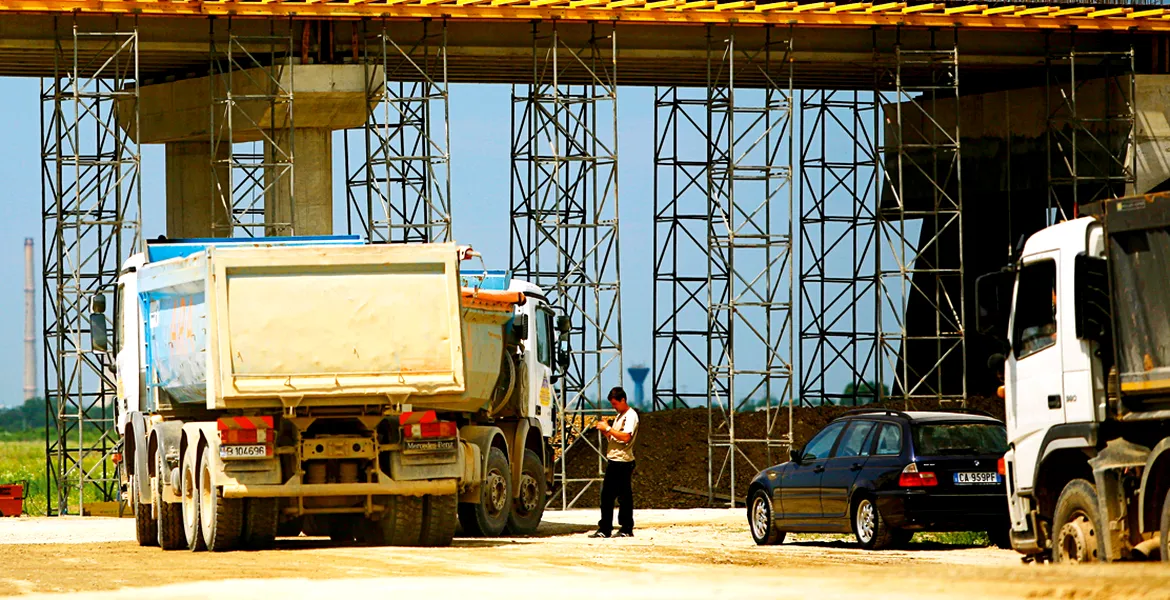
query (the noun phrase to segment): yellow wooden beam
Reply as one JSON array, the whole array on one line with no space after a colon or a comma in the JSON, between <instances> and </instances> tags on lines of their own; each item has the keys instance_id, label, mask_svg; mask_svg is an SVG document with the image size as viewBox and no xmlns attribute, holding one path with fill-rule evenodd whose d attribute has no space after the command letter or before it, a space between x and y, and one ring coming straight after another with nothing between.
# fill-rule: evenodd
<instances>
[{"instance_id":1,"label":"yellow wooden beam","mask_svg":"<svg viewBox=\"0 0 1170 600\"><path fill-rule=\"evenodd\" d=\"M984 11L988 9L988 5L968 5L962 6L945 8L943 12L946 15L957 15Z\"/></svg>"},{"instance_id":2,"label":"yellow wooden beam","mask_svg":"<svg viewBox=\"0 0 1170 600\"><path fill-rule=\"evenodd\" d=\"M727 11L751 9L755 7L755 0L736 0L731 2L722 2L716 3L713 9L717 11Z\"/></svg>"},{"instance_id":3,"label":"yellow wooden beam","mask_svg":"<svg viewBox=\"0 0 1170 600\"><path fill-rule=\"evenodd\" d=\"M689 0L672 9L676 11L686 11L710 8L716 4L715 0Z\"/></svg>"},{"instance_id":4,"label":"yellow wooden beam","mask_svg":"<svg viewBox=\"0 0 1170 600\"><path fill-rule=\"evenodd\" d=\"M1108 17L1128 14L1133 12L1133 8L1127 7L1119 7L1115 8L1112 8L1094 11L1085 16L1093 18Z\"/></svg>"},{"instance_id":5,"label":"yellow wooden beam","mask_svg":"<svg viewBox=\"0 0 1170 600\"><path fill-rule=\"evenodd\" d=\"M792 1L781 1L779 2L773 2L762 4L758 4L754 7L756 12L763 12L775 10L783 10L790 9L798 5L798 2Z\"/></svg>"},{"instance_id":6,"label":"yellow wooden beam","mask_svg":"<svg viewBox=\"0 0 1170 600\"><path fill-rule=\"evenodd\" d=\"M1150 17L1161 16L1165 13L1165 9L1158 8L1160 9L1152 9L1132 12L1127 15L1130 19L1148 18Z\"/></svg>"},{"instance_id":7,"label":"yellow wooden beam","mask_svg":"<svg viewBox=\"0 0 1170 600\"><path fill-rule=\"evenodd\" d=\"M869 14L885 12L891 10L902 9L906 7L906 2L889 2L872 6L864 10L864 12Z\"/></svg>"},{"instance_id":8,"label":"yellow wooden beam","mask_svg":"<svg viewBox=\"0 0 1170 600\"><path fill-rule=\"evenodd\" d=\"M1026 8L1013 13L1013 16L1019 17L1039 15L1046 15L1058 11L1059 7L1049 6Z\"/></svg>"},{"instance_id":9,"label":"yellow wooden beam","mask_svg":"<svg viewBox=\"0 0 1170 600\"><path fill-rule=\"evenodd\" d=\"M1072 7L1070 8L1064 8L1053 12L1048 16L1055 17L1060 17L1084 15L1087 13L1091 13L1095 10L1090 7Z\"/></svg>"},{"instance_id":10,"label":"yellow wooden beam","mask_svg":"<svg viewBox=\"0 0 1170 600\"><path fill-rule=\"evenodd\" d=\"M684 3L684 0L657 0L655 1L647 2L643 8L647 10L667 9L676 7Z\"/></svg>"},{"instance_id":11,"label":"yellow wooden beam","mask_svg":"<svg viewBox=\"0 0 1170 600\"><path fill-rule=\"evenodd\" d=\"M801 4L793 8L792 10L797 13L830 9L837 5L835 2L812 2L814 3Z\"/></svg>"},{"instance_id":12,"label":"yellow wooden beam","mask_svg":"<svg viewBox=\"0 0 1170 600\"><path fill-rule=\"evenodd\" d=\"M937 3L929 3L927 4L923 4L911 6L908 6L902 9L902 14L912 14L920 12L925 12L934 10L945 9L945 4Z\"/></svg>"},{"instance_id":13,"label":"yellow wooden beam","mask_svg":"<svg viewBox=\"0 0 1170 600\"><path fill-rule=\"evenodd\" d=\"M608 9L637 8L646 4L646 0L616 0L608 2L605 6Z\"/></svg>"}]
</instances>

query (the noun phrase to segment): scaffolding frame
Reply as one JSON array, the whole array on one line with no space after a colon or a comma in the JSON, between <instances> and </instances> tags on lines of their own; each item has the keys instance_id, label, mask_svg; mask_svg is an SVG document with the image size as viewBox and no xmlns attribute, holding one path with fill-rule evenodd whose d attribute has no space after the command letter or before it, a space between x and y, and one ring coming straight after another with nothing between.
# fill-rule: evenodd
<instances>
[{"instance_id":1,"label":"scaffolding frame","mask_svg":"<svg viewBox=\"0 0 1170 600\"><path fill-rule=\"evenodd\" d=\"M878 140L882 127L878 71L875 67L873 91L839 90L806 90L801 93L800 212L800 330L801 350L800 400L803 405L818 406L825 404L856 405L882 397L877 350L877 208L880 202L881 187ZM845 380L847 387L838 391L827 388L832 383L839 385Z\"/></svg>"},{"instance_id":2,"label":"scaffolding frame","mask_svg":"<svg viewBox=\"0 0 1170 600\"><path fill-rule=\"evenodd\" d=\"M555 22L532 26L533 83L526 86L513 86L510 263L514 275L541 286L549 295L549 302L571 319L571 330L560 339L567 348L571 363L564 373L556 403L554 489L548 505L568 509L601 479L604 467L601 434L588 429L592 421L611 411L606 403L607 387L622 382L620 264L618 232L617 41L613 24L605 34L598 34L598 24L589 24L587 37L578 43ZM569 474L568 451L583 443L596 455L597 472L582 477ZM582 29L567 28L571 34Z\"/></svg>"},{"instance_id":3,"label":"scaffolding frame","mask_svg":"<svg viewBox=\"0 0 1170 600\"><path fill-rule=\"evenodd\" d=\"M88 316L94 299L112 294L115 315L121 302L114 289L123 259L141 250L141 157L137 142L130 136L139 126L139 43L137 23L124 32L115 20L113 31L84 31L74 19L69 46L63 45L56 18L54 78L41 80L43 304L46 417L46 502L48 515L84 514L86 502L120 500L121 481L112 458L122 447L116 423L119 413L108 353L93 350ZM117 331L113 331L111 348L118 348Z\"/></svg>"},{"instance_id":4,"label":"scaffolding frame","mask_svg":"<svg viewBox=\"0 0 1170 600\"><path fill-rule=\"evenodd\" d=\"M655 136L654 159L654 257L652 373L652 410L702 407L707 404L707 387L704 377L708 366L707 345L709 336L707 299L710 206L708 200L708 92L701 88L657 87L654 91L654 122ZM687 376L698 380L686 382Z\"/></svg>"},{"instance_id":5,"label":"scaffolding frame","mask_svg":"<svg viewBox=\"0 0 1170 600\"><path fill-rule=\"evenodd\" d=\"M737 44L737 29L729 28L718 44L708 28L708 160L707 179L710 215L708 223L708 340L708 501L715 504L718 489L726 489L729 507L737 505L737 457L744 459L752 475L774 462L773 448L791 447L794 339L792 305L794 277L793 242L793 153L794 101L791 27L784 38L776 41L774 28L766 27L761 45ZM766 415L762 432L736 432L736 413L753 407ZM738 71L757 71L764 89L749 91L735 89ZM745 450L752 445L763 445L763 464L756 464Z\"/></svg>"},{"instance_id":6,"label":"scaffolding frame","mask_svg":"<svg viewBox=\"0 0 1170 600\"><path fill-rule=\"evenodd\" d=\"M877 332L882 360L877 388L885 386L884 373L892 373L891 393L910 408L919 400L966 405L966 362L960 134L957 117L951 122L939 118L939 104L959 104L959 61L957 31L949 47L940 48L932 30L928 49L907 49L902 45L900 29L894 46L893 97L882 97L894 114L882 145L883 175L893 206L881 206L878 213L878 285L880 292ZM911 185L929 189L929 205L913 206L907 197ZM934 322L915 328L910 321L918 305L918 312L931 314ZM919 222L917 241L907 226L912 219Z\"/></svg>"},{"instance_id":7,"label":"scaffolding frame","mask_svg":"<svg viewBox=\"0 0 1170 600\"><path fill-rule=\"evenodd\" d=\"M451 241L452 237L449 118L449 89L447 77L447 24L444 20L435 33L429 20L423 20L421 35L401 44L389 34L383 19L379 30L371 36L368 22L363 21L360 42L355 29L355 46L361 46L359 59L366 66L367 118L360 135L349 130L344 132L347 203L347 232L362 234L373 243L418 243ZM441 133L434 131L437 115L441 115ZM360 162L351 163L351 153L364 157Z\"/></svg>"},{"instance_id":8,"label":"scaffolding frame","mask_svg":"<svg viewBox=\"0 0 1170 600\"><path fill-rule=\"evenodd\" d=\"M1052 51L1050 34L1046 40L1045 80L1046 84L1046 126L1048 203L1046 216L1048 225L1075 217L1076 206L1137 192L1136 108L1135 54L1132 40L1125 50L1077 51L1074 31L1070 36L1067 52ZM1102 111L1097 113L1080 110L1078 101L1087 96L1102 103Z\"/></svg>"},{"instance_id":9,"label":"scaffolding frame","mask_svg":"<svg viewBox=\"0 0 1170 600\"><path fill-rule=\"evenodd\" d=\"M269 35L236 35L230 16L227 20L226 41L217 41L215 17L209 20L210 95L211 201L220 204L212 213L211 232L215 237L238 237L288 236L295 234L294 185L293 54L293 24L289 20L286 34L277 34L277 20L269 21ZM248 142L253 144L252 152L245 152L238 144Z\"/></svg>"}]
</instances>

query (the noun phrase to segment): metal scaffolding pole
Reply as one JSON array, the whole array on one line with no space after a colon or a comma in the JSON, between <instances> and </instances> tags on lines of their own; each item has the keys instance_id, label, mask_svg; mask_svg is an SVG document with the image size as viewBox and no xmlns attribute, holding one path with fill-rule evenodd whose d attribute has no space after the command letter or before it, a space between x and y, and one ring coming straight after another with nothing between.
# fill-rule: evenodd
<instances>
[{"instance_id":1,"label":"metal scaffolding pole","mask_svg":"<svg viewBox=\"0 0 1170 600\"><path fill-rule=\"evenodd\" d=\"M292 21L278 33L278 21L271 20L267 36L240 36L233 33L231 17L227 21L226 39L217 36L215 18L209 20L211 101L210 114L212 187L211 196L223 209L212 211L211 230L216 237L292 236L296 230L293 206L294 190L293 56ZM253 147L247 152L245 143Z\"/></svg>"},{"instance_id":2,"label":"metal scaffolding pole","mask_svg":"<svg viewBox=\"0 0 1170 600\"><path fill-rule=\"evenodd\" d=\"M888 387L910 407L918 400L966 403L966 363L960 143L958 119L940 119L939 105L958 106L958 35L949 47L937 47L932 31L929 49L910 49L897 42L894 47L894 96L883 99L888 124L882 148L886 189L878 215L880 308L877 328L882 359L878 389L886 384L886 373L893 373Z\"/></svg>"},{"instance_id":3,"label":"metal scaffolding pole","mask_svg":"<svg viewBox=\"0 0 1170 600\"><path fill-rule=\"evenodd\" d=\"M1136 190L1137 154L1135 143L1136 127L1135 53L1132 42L1118 51L1077 51L1075 38L1070 38L1067 51L1053 52L1049 38L1045 65L1046 69L1048 196L1046 222L1050 224L1075 217L1075 206L1148 190Z\"/></svg>"},{"instance_id":4,"label":"metal scaffolding pole","mask_svg":"<svg viewBox=\"0 0 1170 600\"><path fill-rule=\"evenodd\" d=\"M139 147L129 134L138 130L139 69L137 24L125 31L115 22L112 31L86 31L74 21L66 41L57 34L54 77L42 80L41 101L44 331L46 416L46 498L48 515L83 514L87 502L118 500L121 485L112 457L120 445L116 424L118 413L109 355L92 350L88 317L95 300L111 297L115 315L119 301L114 287L122 260L141 249L140 226L141 199Z\"/></svg>"},{"instance_id":5,"label":"metal scaffolding pole","mask_svg":"<svg viewBox=\"0 0 1170 600\"><path fill-rule=\"evenodd\" d=\"M654 211L654 258L652 397L654 410L704 406L707 398L705 375L707 368L706 343L710 333L707 324L707 268L709 213L707 177L707 90L672 87L655 88Z\"/></svg>"},{"instance_id":6,"label":"metal scaffolding pole","mask_svg":"<svg viewBox=\"0 0 1170 600\"><path fill-rule=\"evenodd\" d=\"M752 474L776 462L773 449L791 446L792 398L794 339L792 306L793 284L793 241L792 180L794 106L791 28L782 36L770 27L765 29L762 43L737 42L737 29L721 30L718 40L708 36L708 192L711 212L709 222L708 321L712 334L709 338L708 397L709 501L714 502L718 490L727 490L729 505L734 506ZM749 410L763 412L766 420L761 431L736 431L736 413ZM741 74L759 76L765 84L758 90L736 89L736 80ZM736 472L746 464L748 476Z\"/></svg>"},{"instance_id":7,"label":"metal scaffolding pole","mask_svg":"<svg viewBox=\"0 0 1170 600\"><path fill-rule=\"evenodd\" d=\"M854 405L872 402L884 395L878 386L877 325L877 204L879 200L878 136L881 128L879 94L875 91L808 90L801 93L800 152L800 322L801 358L800 401L809 407L825 404Z\"/></svg>"},{"instance_id":8,"label":"metal scaffolding pole","mask_svg":"<svg viewBox=\"0 0 1170 600\"><path fill-rule=\"evenodd\" d=\"M622 382L620 285L618 232L616 30L598 33L599 25L589 24L586 37L578 35L583 29L560 28L556 23L533 23L533 84L513 87L512 139L512 215L510 267L516 276L540 285L548 292L550 301L571 319L572 329L564 338L572 363L561 382L556 405L557 422L554 496L550 503L568 509L601 478L603 463L601 436L586 429L594 419L611 411L606 399L608 387ZM595 457L596 469L570 474L567 452L575 446L589 446Z\"/></svg>"},{"instance_id":9,"label":"metal scaffolding pole","mask_svg":"<svg viewBox=\"0 0 1170 600\"><path fill-rule=\"evenodd\" d=\"M423 20L419 36L405 36L408 41L400 44L389 32L384 19L371 36L368 22L361 23L360 59L366 67L366 84L369 112L362 132L346 130L344 134L347 187L347 232L365 235L370 241L397 243L450 241L451 236L449 113L447 70L447 29L445 21L438 25Z\"/></svg>"}]
</instances>

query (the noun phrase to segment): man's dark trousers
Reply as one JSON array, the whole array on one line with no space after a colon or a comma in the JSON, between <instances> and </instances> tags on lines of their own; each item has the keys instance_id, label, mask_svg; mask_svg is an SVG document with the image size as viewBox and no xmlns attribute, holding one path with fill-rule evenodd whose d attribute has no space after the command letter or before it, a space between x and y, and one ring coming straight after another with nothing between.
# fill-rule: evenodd
<instances>
[{"instance_id":1,"label":"man's dark trousers","mask_svg":"<svg viewBox=\"0 0 1170 600\"><path fill-rule=\"evenodd\" d=\"M631 481L635 466L635 461L623 462L609 460L605 471L601 493L601 519L598 525L598 530L608 535L612 533L613 508L615 499L620 503L618 521L622 532L632 533L634 525L633 512L633 497Z\"/></svg>"}]
</instances>

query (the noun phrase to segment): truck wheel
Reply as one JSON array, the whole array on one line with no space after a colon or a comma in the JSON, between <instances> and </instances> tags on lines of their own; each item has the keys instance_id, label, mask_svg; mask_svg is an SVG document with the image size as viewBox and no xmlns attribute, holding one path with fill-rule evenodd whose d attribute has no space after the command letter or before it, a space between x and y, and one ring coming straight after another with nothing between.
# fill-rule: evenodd
<instances>
[{"instance_id":1,"label":"truck wheel","mask_svg":"<svg viewBox=\"0 0 1170 600\"><path fill-rule=\"evenodd\" d=\"M520 480L517 484L518 494L513 500L513 506L508 518L507 531L514 535L530 535L536 533L542 518L547 498L547 484L541 459L531 450L525 450L524 454Z\"/></svg>"},{"instance_id":2,"label":"truck wheel","mask_svg":"<svg viewBox=\"0 0 1170 600\"><path fill-rule=\"evenodd\" d=\"M1170 493L1169 491L1164 499L1161 511L1160 526L1160 542L1161 560L1164 562L1170 562L1170 547L1167 546L1170 541Z\"/></svg>"},{"instance_id":3,"label":"truck wheel","mask_svg":"<svg viewBox=\"0 0 1170 600\"><path fill-rule=\"evenodd\" d=\"M170 480L170 470L167 465L164 452L161 445L156 454L156 472L154 492L152 500L153 513L157 521L158 539L158 545L164 550L175 550L187 547L187 540L185 535L182 508L181 503L167 503L163 499L164 482Z\"/></svg>"},{"instance_id":4,"label":"truck wheel","mask_svg":"<svg viewBox=\"0 0 1170 600\"><path fill-rule=\"evenodd\" d=\"M212 551L225 551L235 548L241 536L243 522L243 499L223 498L221 489L215 485L212 470L213 460L210 447L205 447L202 454L199 482L199 499L202 534L208 549Z\"/></svg>"},{"instance_id":5,"label":"truck wheel","mask_svg":"<svg viewBox=\"0 0 1170 600\"><path fill-rule=\"evenodd\" d=\"M188 548L193 551L201 551L207 548L201 531L198 481L196 475L195 454L194 447L189 446L183 457L181 465L181 478L180 485L182 500L182 511L185 537L188 543Z\"/></svg>"},{"instance_id":6,"label":"truck wheel","mask_svg":"<svg viewBox=\"0 0 1170 600\"><path fill-rule=\"evenodd\" d=\"M387 496L386 501L386 508L379 523L379 531L375 536L374 542L394 546L417 546L421 544L424 515L424 498L412 496Z\"/></svg>"},{"instance_id":7,"label":"truck wheel","mask_svg":"<svg viewBox=\"0 0 1170 600\"><path fill-rule=\"evenodd\" d=\"M1053 527L1052 556L1054 562L1099 562L1104 555L1103 538L1097 533L1103 530L1099 527L1100 521L1097 496L1094 486L1084 479L1074 479L1066 485L1057 502L1053 518Z\"/></svg>"},{"instance_id":8,"label":"truck wheel","mask_svg":"<svg viewBox=\"0 0 1170 600\"><path fill-rule=\"evenodd\" d=\"M480 503L460 503L458 509L458 518L464 532L472 536L498 536L503 532L511 512L512 492L511 471L504 452L494 447L489 450L486 470L480 486Z\"/></svg>"},{"instance_id":9,"label":"truck wheel","mask_svg":"<svg viewBox=\"0 0 1170 600\"><path fill-rule=\"evenodd\" d=\"M159 544L158 521L154 518L152 504L141 504L141 491L142 479L138 474L131 476L131 503L134 513L137 543L141 546L154 546Z\"/></svg>"},{"instance_id":10,"label":"truck wheel","mask_svg":"<svg viewBox=\"0 0 1170 600\"><path fill-rule=\"evenodd\" d=\"M423 521L420 545L430 547L450 547L458 521L457 515L458 499L457 494L439 496L429 495L424 498Z\"/></svg>"},{"instance_id":11,"label":"truck wheel","mask_svg":"<svg viewBox=\"0 0 1170 600\"><path fill-rule=\"evenodd\" d=\"M242 532L243 544L249 548L256 549L268 549L273 546L279 525L278 498L247 498L245 504L244 524Z\"/></svg>"}]
</instances>

